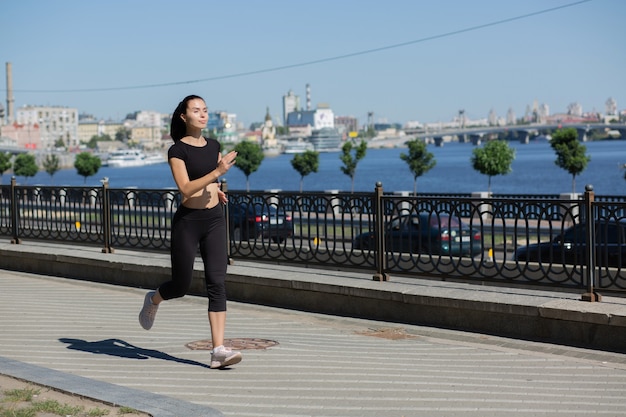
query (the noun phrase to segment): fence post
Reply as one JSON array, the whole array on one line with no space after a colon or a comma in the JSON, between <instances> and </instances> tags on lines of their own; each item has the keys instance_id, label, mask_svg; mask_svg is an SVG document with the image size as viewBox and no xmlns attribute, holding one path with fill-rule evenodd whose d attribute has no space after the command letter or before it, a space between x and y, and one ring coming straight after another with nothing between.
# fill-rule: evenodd
<instances>
[{"instance_id":1,"label":"fence post","mask_svg":"<svg viewBox=\"0 0 626 417\"><path fill-rule=\"evenodd\" d=\"M341 210L340 199L336 197L335 196L339 194L339 190L334 189L332 190L326 190L323 192L330 194L331 196L328 201L333 216L341 214ZM328 209L327 207L327 211L328 213Z\"/></svg>"},{"instance_id":2,"label":"fence post","mask_svg":"<svg viewBox=\"0 0 626 417\"><path fill-rule=\"evenodd\" d=\"M102 198L102 223L104 242L104 248L102 249L102 253L113 253L112 242L111 217L111 204L109 186L108 178L106 177L100 181L103 183Z\"/></svg>"},{"instance_id":3,"label":"fence post","mask_svg":"<svg viewBox=\"0 0 626 417\"><path fill-rule=\"evenodd\" d=\"M231 249L230 230L229 211L229 207L228 203L223 205L223 209L225 218L226 226L226 240L228 265L233 265L234 261L231 255ZM220 187L222 191L226 194L228 193L228 188L227 181L225 178L220 180Z\"/></svg>"},{"instance_id":4,"label":"fence post","mask_svg":"<svg viewBox=\"0 0 626 417\"><path fill-rule=\"evenodd\" d=\"M594 193L592 185L586 185L585 189L583 207L584 218L586 233L586 242L585 259L586 257L585 273L588 287L588 291L581 296L581 301L596 302L601 301L602 297L594 290L595 282L595 250L596 246L595 231L595 214L593 211Z\"/></svg>"},{"instance_id":5,"label":"fence post","mask_svg":"<svg viewBox=\"0 0 626 417\"><path fill-rule=\"evenodd\" d=\"M15 176L12 176L11 181L11 215L12 233L12 237L11 244L20 244L21 240L19 239L18 226L18 208L17 187L16 180Z\"/></svg>"},{"instance_id":6,"label":"fence post","mask_svg":"<svg viewBox=\"0 0 626 417\"><path fill-rule=\"evenodd\" d=\"M472 192L471 195L472 199L476 199L478 202L474 203L476 208L476 213L478 213L480 221L485 221L492 220L493 216L493 208L490 203L486 203L483 201L492 199L492 193L488 192Z\"/></svg>"},{"instance_id":7,"label":"fence post","mask_svg":"<svg viewBox=\"0 0 626 417\"><path fill-rule=\"evenodd\" d=\"M389 274L386 272L387 266L386 262L387 258L385 246L384 225L384 208L382 200L383 192L382 182L378 181L376 184L374 196L374 214L376 244L375 261L377 270L375 275L373 276L373 280L380 281L389 281Z\"/></svg>"}]
</instances>

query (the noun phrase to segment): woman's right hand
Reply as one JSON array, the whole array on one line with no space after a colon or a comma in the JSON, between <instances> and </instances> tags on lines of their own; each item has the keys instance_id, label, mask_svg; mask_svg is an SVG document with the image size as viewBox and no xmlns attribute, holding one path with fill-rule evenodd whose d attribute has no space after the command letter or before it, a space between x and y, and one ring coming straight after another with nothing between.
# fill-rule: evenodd
<instances>
[{"instance_id":1,"label":"woman's right hand","mask_svg":"<svg viewBox=\"0 0 626 417\"><path fill-rule=\"evenodd\" d=\"M223 175L235 164L236 160L237 153L236 151L232 151L227 154L221 157L218 163L218 169L220 173L220 175Z\"/></svg>"}]
</instances>

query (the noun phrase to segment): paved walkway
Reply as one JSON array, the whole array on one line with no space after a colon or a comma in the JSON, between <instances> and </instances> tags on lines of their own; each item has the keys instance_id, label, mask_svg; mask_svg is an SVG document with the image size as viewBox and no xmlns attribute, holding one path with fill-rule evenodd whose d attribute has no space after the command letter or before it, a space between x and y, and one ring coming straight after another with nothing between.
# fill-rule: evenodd
<instances>
[{"instance_id":1,"label":"paved walkway","mask_svg":"<svg viewBox=\"0 0 626 417\"><path fill-rule=\"evenodd\" d=\"M158 417L226 416L230 417L343 416L375 417L430 416L626 416L626 355L432 328L329 316L230 302L226 337L236 344L248 343L243 362L227 370L209 370L209 351L187 347L204 347L209 336L205 298L192 296L162 304L151 331L143 331L136 320L145 292L134 288L0 270L0 372L87 396L140 409Z\"/></svg>"}]
</instances>

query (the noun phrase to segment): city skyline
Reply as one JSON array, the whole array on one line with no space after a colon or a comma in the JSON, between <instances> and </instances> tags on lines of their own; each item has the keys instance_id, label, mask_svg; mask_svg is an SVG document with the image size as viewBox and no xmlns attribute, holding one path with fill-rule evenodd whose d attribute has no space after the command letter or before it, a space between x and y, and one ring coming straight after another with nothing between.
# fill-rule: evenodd
<instances>
[{"instance_id":1,"label":"city skyline","mask_svg":"<svg viewBox=\"0 0 626 417\"><path fill-rule=\"evenodd\" d=\"M293 7L291 2L279 0L266 5L250 1L196 4L191 11L161 1L99 2L26 0L5 5L0 16L0 59L13 65L14 108L31 105L72 107L101 119L122 119L126 114L141 110L170 113L182 97L192 93L204 96L210 109L231 112L245 125L263 120L268 106L273 117L281 121L282 96L292 90L305 104L305 85L310 84L313 109L320 103L328 104L338 116L355 116L363 125L369 112L374 112L374 120L392 123L451 121L462 108L469 119L486 119L491 111L504 118L510 108L519 119L533 103L548 104L552 113L565 113L570 103L581 103L584 112L604 113L606 99L614 98L620 111L626 108L626 79L622 76L626 57L620 50L626 31L620 21L626 14L626 3L617 0L557 1L530 1L503 5L497 0L427 2L315 2L316 7ZM6 106L6 88L2 88L2 104Z\"/></svg>"}]
</instances>

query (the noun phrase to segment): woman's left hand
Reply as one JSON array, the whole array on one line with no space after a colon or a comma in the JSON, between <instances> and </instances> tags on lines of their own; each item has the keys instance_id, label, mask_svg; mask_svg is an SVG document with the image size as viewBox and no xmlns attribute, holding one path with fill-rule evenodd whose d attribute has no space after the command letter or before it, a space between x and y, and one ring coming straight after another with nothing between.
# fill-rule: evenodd
<instances>
[{"instance_id":1,"label":"woman's left hand","mask_svg":"<svg viewBox=\"0 0 626 417\"><path fill-rule=\"evenodd\" d=\"M226 194L220 189L219 187L217 192L219 201L223 204L225 204L228 202L228 198ZM220 186L221 187L221 183Z\"/></svg>"}]
</instances>

